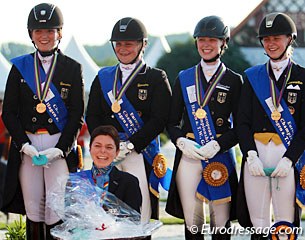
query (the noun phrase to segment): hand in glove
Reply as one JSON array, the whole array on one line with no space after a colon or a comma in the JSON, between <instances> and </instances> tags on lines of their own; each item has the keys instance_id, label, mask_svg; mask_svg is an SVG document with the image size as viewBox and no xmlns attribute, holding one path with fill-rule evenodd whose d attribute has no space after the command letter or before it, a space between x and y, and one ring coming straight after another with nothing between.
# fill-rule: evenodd
<instances>
[{"instance_id":1,"label":"hand in glove","mask_svg":"<svg viewBox=\"0 0 305 240\"><path fill-rule=\"evenodd\" d=\"M185 155L189 158L196 160L204 160L204 157L200 155L200 149L199 151L200 145L194 141L188 139L183 137L179 137L177 140L177 146L182 152Z\"/></svg>"},{"instance_id":2,"label":"hand in glove","mask_svg":"<svg viewBox=\"0 0 305 240\"><path fill-rule=\"evenodd\" d=\"M120 142L120 150L118 155L115 159L115 160L120 161L124 160L126 157L131 151L127 146L129 142L125 141L124 142Z\"/></svg>"},{"instance_id":3,"label":"hand in glove","mask_svg":"<svg viewBox=\"0 0 305 240\"><path fill-rule=\"evenodd\" d=\"M39 155L39 154L37 150L34 146L30 145L28 142L24 144L23 145L21 149L21 153L22 152L27 155L31 157L31 158L35 156L38 157Z\"/></svg>"},{"instance_id":4,"label":"hand in glove","mask_svg":"<svg viewBox=\"0 0 305 240\"><path fill-rule=\"evenodd\" d=\"M248 158L247 156L248 167L249 171L252 176L265 176L264 170L263 169L263 165L261 161L258 157L257 152L253 150L249 150L251 151L248 151Z\"/></svg>"},{"instance_id":5,"label":"hand in glove","mask_svg":"<svg viewBox=\"0 0 305 240\"><path fill-rule=\"evenodd\" d=\"M210 159L214 157L220 150L220 146L216 140L213 140L207 143L203 146L200 149L200 155L204 157L206 159Z\"/></svg>"},{"instance_id":6,"label":"hand in glove","mask_svg":"<svg viewBox=\"0 0 305 240\"><path fill-rule=\"evenodd\" d=\"M61 149L57 148L53 147L55 148L50 148L43 151L40 151L39 154L41 155L45 155L47 158L49 162L53 160L54 160L64 157L63 152Z\"/></svg>"},{"instance_id":7,"label":"hand in glove","mask_svg":"<svg viewBox=\"0 0 305 240\"><path fill-rule=\"evenodd\" d=\"M288 175L289 171L290 170L292 166L292 162L289 158L285 157L283 157L278 163L274 171L272 172L271 177L286 177Z\"/></svg>"}]
</instances>

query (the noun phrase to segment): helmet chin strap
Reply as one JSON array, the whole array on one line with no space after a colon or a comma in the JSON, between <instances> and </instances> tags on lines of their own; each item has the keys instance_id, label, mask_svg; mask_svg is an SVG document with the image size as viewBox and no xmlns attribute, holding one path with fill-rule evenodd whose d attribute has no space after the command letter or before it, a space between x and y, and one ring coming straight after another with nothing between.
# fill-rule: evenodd
<instances>
[{"instance_id":1,"label":"helmet chin strap","mask_svg":"<svg viewBox=\"0 0 305 240\"><path fill-rule=\"evenodd\" d=\"M291 44L288 44L282 54L278 57L277 58L273 58L266 53L263 53L266 55L271 59L275 61L280 60L282 59L285 54L287 50L290 45Z\"/></svg>"},{"instance_id":2,"label":"helmet chin strap","mask_svg":"<svg viewBox=\"0 0 305 240\"><path fill-rule=\"evenodd\" d=\"M60 41L59 39L58 42L57 46L50 51L41 51L39 50L33 40L32 42L33 44L35 49L39 52L42 57L45 57L50 56L55 53L58 49L58 48Z\"/></svg>"},{"instance_id":3,"label":"helmet chin strap","mask_svg":"<svg viewBox=\"0 0 305 240\"><path fill-rule=\"evenodd\" d=\"M287 45L285 49L282 54L278 57L277 58L273 58L270 56L265 52L264 55L268 56L270 59L274 61L281 60L285 54L289 46L292 44L292 40L290 40L290 41ZM260 42L263 47L264 47L261 39Z\"/></svg>"},{"instance_id":4,"label":"helmet chin strap","mask_svg":"<svg viewBox=\"0 0 305 240\"><path fill-rule=\"evenodd\" d=\"M214 57L210 59L206 60L207 59L202 58L204 62L208 63L215 62L219 57L220 59L220 55L221 56L223 51L224 45L223 46L222 44L221 49L220 53L219 53Z\"/></svg>"},{"instance_id":5,"label":"helmet chin strap","mask_svg":"<svg viewBox=\"0 0 305 240\"><path fill-rule=\"evenodd\" d=\"M219 57L220 59L220 54L217 54L216 56L212 58L207 60L203 58L202 58L204 62L208 63L215 62Z\"/></svg>"}]
</instances>

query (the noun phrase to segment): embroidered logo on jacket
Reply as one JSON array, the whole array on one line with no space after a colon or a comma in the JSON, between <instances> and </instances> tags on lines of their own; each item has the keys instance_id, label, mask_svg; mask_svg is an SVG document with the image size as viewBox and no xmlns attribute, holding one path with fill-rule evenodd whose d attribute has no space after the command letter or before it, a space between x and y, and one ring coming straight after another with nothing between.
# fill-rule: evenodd
<instances>
[{"instance_id":1,"label":"embroidered logo on jacket","mask_svg":"<svg viewBox=\"0 0 305 240\"><path fill-rule=\"evenodd\" d=\"M146 100L147 98L147 89L138 89L138 98L141 100Z\"/></svg>"},{"instance_id":2,"label":"embroidered logo on jacket","mask_svg":"<svg viewBox=\"0 0 305 240\"><path fill-rule=\"evenodd\" d=\"M288 94L287 99L288 103L292 104L296 103L297 99L297 93L293 92L288 92Z\"/></svg>"},{"instance_id":3,"label":"embroidered logo on jacket","mask_svg":"<svg viewBox=\"0 0 305 240\"><path fill-rule=\"evenodd\" d=\"M218 92L217 101L222 104L223 103L226 101L227 93L225 92Z\"/></svg>"}]
</instances>

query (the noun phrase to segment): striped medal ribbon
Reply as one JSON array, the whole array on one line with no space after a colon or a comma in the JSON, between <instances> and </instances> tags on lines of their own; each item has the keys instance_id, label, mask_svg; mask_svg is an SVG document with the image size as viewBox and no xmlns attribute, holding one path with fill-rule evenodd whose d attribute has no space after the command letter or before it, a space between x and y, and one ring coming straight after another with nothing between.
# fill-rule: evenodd
<instances>
[{"instance_id":1,"label":"striped medal ribbon","mask_svg":"<svg viewBox=\"0 0 305 240\"><path fill-rule=\"evenodd\" d=\"M44 101L46 97L53 77L56 64L57 60L58 53L56 51L53 56L51 66L46 76L44 81L44 85L43 90L41 85L42 83L39 68L39 64L38 51L36 51L34 55L34 64L35 78L36 92L37 96L40 101L41 102L36 105L36 111L39 113L44 113L46 110L46 104L42 101Z\"/></svg>"},{"instance_id":2,"label":"striped medal ribbon","mask_svg":"<svg viewBox=\"0 0 305 240\"><path fill-rule=\"evenodd\" d=\"M273 103L275 109L272 111L271 115L271 119L275 121L277 121L281 119L281 114L278 110L283 94L284 90L289 79L291 74L292 67L292 63L290 59L289 60L286 70L285 78L280 91L278 95L277 94L275 80L273 80L270 76L270 60L266 65L267 71L269 79L270 87L270 94L272 99L272 103Z\"/></svg>"},{"instance_id":3,"label":"striped medal ribbon","mask_svg":"<svg viewBox=\"0 0 305 240\"><path fill-rule=\"evenodd\" d=\"M113 85L113 95L115 99L116 100L112 103L111 110L115 113L116 113L120 112L121 108L119 101L137 75L141 70L144 65L144 62L141 60L136 66L135 68L122 85L120 89L118 89L119 75L119 63L116 68L115 77Z\"/></svg>"},{"instance_id":4,"label":"striped medal ribbon","mask_svg":"<svg viewBox=\"0 0 305 240\"><path fill-rule=\"evenodd\" d=\"M195 115L198 119L204 119L207 115L206 111L203 109L208 103L217 85L220 81L224 75L226 69L223 63L222 62L216 73L211 81L211 83L205 93L203 97L202 95L203 89L202 84L199 77L200 73L200 64L197 65L195 69L195 80L196 94L197 102L199 106L200 107L196 110Z\"/></svg>"}]
</instances>

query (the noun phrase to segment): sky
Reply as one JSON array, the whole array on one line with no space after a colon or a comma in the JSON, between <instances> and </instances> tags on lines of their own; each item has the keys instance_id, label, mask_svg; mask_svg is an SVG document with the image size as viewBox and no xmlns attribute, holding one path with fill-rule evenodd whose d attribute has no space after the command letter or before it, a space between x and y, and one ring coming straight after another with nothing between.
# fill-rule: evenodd
<instances>
[{"instance_id":1,"label":"sky","mask_svg":"<svg viewBox=\"0 0 305 240\"><path fill-rule=\"evenodd\" d=\"M27 32L27 20L30 10L36 5L43 2L48 2L57 5L62 11L64 18L63 37L62 44L67 43L72 35L82 44L91 45L100 45L109 40L113 26L120 19L124 17L134 17L140 19L146 27L149 34L155 36L160 36L172 34L188 32L192 33L197 23L201 19L206 16L215 15L222 17L227 25L234 27L238 25L262 0L187 0L152 0L148 1L134 0L77 0L50 0L46 1L28 0L6 0L1 2L0 15L0 24L1 28L0 40L0 44L7 42L14 42L32 45Z\"/></svg>"}]
</instances>

